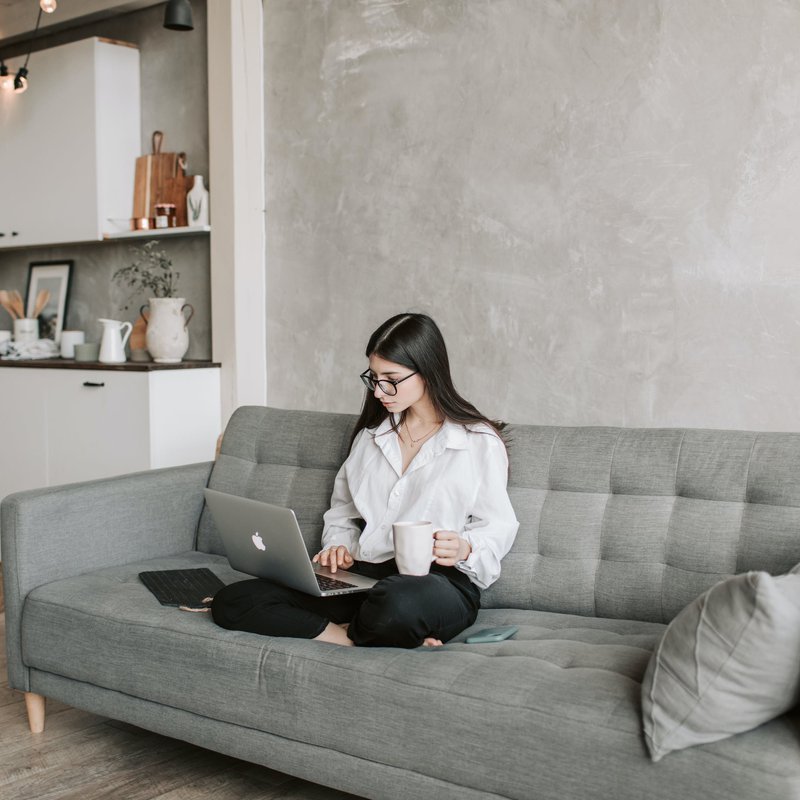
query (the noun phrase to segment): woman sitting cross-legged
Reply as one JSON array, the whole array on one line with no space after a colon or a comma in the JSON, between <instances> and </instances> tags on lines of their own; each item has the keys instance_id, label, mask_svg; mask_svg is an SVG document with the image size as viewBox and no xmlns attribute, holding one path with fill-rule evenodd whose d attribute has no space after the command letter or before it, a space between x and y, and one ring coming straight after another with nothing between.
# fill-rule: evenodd
<instances>
[{"instance_id":1,"label":"woman sitting cross-legged","mask_svg":"<svg viewBox=\"0 0 800 800\"><path fill-rule=\"evenodd\" d=\"M499 577L502 560L514 541L519 526L507 494L508 460L501 424L490 420L457 393L453 385L445 342L435 322L424 314L405 313L388 319L371 336L366 351L369 367L360 377L368 389L353 436L349 455L336 476L330 508L325 514L321 550L312 559L333 572L350 569L379 581L367 592L319 598L258 578L229 585L217 593L212 604L213 619L222 627L275 636L302 637L341 645L414 647L441 645L474 623L480 604L480 593ZM429 520L434 523L433 562L428 575L400 575L394 559L392 524L400 520Z\"/></svg>"}]
</instances>

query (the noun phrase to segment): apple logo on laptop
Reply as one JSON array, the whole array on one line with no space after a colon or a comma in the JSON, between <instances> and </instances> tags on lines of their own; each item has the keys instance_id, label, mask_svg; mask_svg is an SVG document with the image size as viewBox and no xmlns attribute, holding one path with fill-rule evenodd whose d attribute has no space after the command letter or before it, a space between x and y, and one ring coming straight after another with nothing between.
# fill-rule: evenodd
<instances>
[{"instance_id":1,"label":"apple logo on laptop","mask_svg":"<svg viewBox=\"0 0 800 800\"><path fill-rule=\"evenodd\" d=\"M255 532L251 538L256 548L262 551L265 551L266 547L259 533L260 532Z\"/></svg>"}]
</instances>

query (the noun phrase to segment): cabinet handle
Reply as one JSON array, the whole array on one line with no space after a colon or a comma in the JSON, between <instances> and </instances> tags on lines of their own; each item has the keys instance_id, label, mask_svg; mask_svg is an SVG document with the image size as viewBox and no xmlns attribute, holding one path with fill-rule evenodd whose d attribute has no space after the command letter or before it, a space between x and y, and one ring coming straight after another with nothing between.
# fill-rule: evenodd
<instances>
[{"instance_id":1,"label":"cabinet handle","mask_svg":"<svg viewBox=\"0 0 800 800\"><path fill-rule=\"evenodd\" d=\"M83 384L84 387L97 387L97 388L106 386L104 382L98 382L84 381Z\"/></svg>"}]
</instances>

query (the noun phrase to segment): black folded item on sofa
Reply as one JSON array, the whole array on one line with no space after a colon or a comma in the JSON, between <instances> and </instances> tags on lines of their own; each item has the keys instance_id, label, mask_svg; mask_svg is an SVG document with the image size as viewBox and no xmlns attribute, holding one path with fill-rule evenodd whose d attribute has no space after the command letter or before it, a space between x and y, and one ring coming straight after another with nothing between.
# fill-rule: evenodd
<instances>
[{"instance_id":1,"label":"black folded item on sofa","mask_svg":"<svg viewBox=\"0 0 800 800\"><path fill-rule=\"evenodd\" d=\"M212 597L225 585L209 568L195 568L141 572L138 576L144 585L149 589L162 605L171 606L183 606L191 608L203 608L207 606L203 602L204 598Z\"/></svg>"}]
</instances>

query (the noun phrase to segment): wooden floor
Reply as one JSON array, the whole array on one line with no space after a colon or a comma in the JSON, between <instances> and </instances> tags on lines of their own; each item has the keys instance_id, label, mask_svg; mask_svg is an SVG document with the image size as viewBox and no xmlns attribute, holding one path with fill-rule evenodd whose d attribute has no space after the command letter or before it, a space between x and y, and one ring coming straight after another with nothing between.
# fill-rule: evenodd
<instances>
[{"instance_id":1,"label":"wooden floor","mask_svg":"<svg viewBox=\"0 0 800 800\"><path fill-rule=\"evenodd\" d=\"M231 800L353 800L353 796L292 777L64 705L55 701L48 701L45 733L30 735L22 694L8 688L5 649L5 615L0 613L0 797L18 800L52 800L66 798L82 800Z\"/></svg>"}]
</instances>

